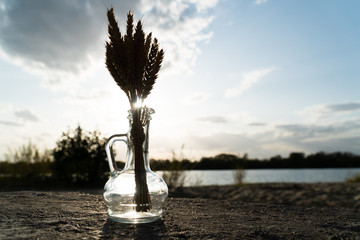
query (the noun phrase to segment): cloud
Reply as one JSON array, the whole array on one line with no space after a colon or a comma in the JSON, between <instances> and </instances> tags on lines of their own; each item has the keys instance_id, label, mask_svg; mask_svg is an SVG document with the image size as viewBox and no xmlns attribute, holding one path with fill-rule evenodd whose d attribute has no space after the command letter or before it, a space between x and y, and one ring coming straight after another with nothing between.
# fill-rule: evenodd
<instances>
[{"instance_id":1,"label":"cloud","mask_svg":"<svg viewBox=\"0 0 360 240\"><path fill-rule=\"evenodd\" d=\"M279 154L285 156L291 152L300 151L307 153L312 153L322 151L333 152L338 151L351 152L356 154L360 154L359 146L360 142L360 119L354 120L322 125L318 124L279 124L270 129L266 127L266 130L252 134L235 132L234 133L220 132L203 136L189 136L187 146L199 152L199 156L203 152L208 152L215 155L223 152L236 154L241 153L247 153L253 157L268 158Z\"/></svg>"},{"instance_id":2,"label":"cloud","mask_svg":"<svg viewBox=\"0 0 360 240\"><path fill-rule=\"evenodd\" d=\"M76 93L72 98L73 101L77 101L75 100L82 101L99 101L105 98L111 94L107 89L92 89L94 90L86 91L87 92L81 91Z\"/></svg>"},{"instance_id":3,"label":"cloud","mask_svg":"<svg viewBox=\"0 0 360 240\"><path fill-rule=\"evenodd\" d=\"M43 81L42 85L51 88L60 88L64 85L70 85L75 77L89 66L92 59L99 55L104 46L103 42L106 30L105 26L106 22L104 16L106 9L101 1L74 1L38 0L28 1L15 0L11 1L1 1L5 7L0 9L0 15L3 15L5 19L4 23L0 26L0 39L1 57L21 67L30 73L41 76Z\"/></svg>"},{"instance_id":4,"label":"cloud","mask_svg":"<svg viewBox=\"0 0 360 240\"><path fill-rule=\"evenodd\" d=\"M259 5L266 3L268 0L255 0L254 4Z\"/></svg>"},{"instance_id":5,"label":"cloud","mask_svg":"<svg viewBox=\"0 0 360 240\"><path fill-rule=\"evenodd\" d=\"M160 45L166 52L163 70L172 70L176 72L190 71L201 51L198 46L199 42L209 41L213 33L205 31L215 17L209 15L208 10L216 6L217 0L206 1L202 0L181 0L177 1L161 0L148 1L142 0L105 1L39 0L26 1L16 0L9 1L0 0L0 57L12 62L32 73L41 76L45 81L44 86L49 87L53 86L72 85L79 80L77 76L94 64L103 63L105 50L104 45L107 35L106 5L114 7L121 30L124 31L126 12L131 9L135 14L135 19L142 18L146 32L153 31L153 35L159 39Z\"/></svg>"},{"instance_id":6,"label":"cloud","mask_svg":"<svg viewBox=\"0 0 360 240\"><path fill-rule=\"evenodd\" d=\"M208 2L204 0L190 0L170 1L158 0L151 3L147 1L142 1L141 10L144 15L144 25L145 29L149 29L159 39L161 46L165 49L164 69L169 70L173 73L192 73L191 69L194 65L198 56L201 52L201 51L197 43L209 41L213 35L212 31L207 33L206 29L214 19L214 16L210 15L207 10L216 6L218 1L213 0Z\"/></svg>"},{"instance_id":7,"label":"cloud","mask_svg":"<svg viewBox=\"0 0 360 240\"><path fill-rule=\"evenodd\" d=\"M344 112L355 111L360 110L360 103L358 102L354 103L350 103L340 104L327 105L326 107L329 111L336 112Z\"/></svg>"},{"instance_id":8,"label":"cloud","mask_svg":"<svg viewBox=\"0 0 360 240\"><path fill-rule=\"evenodd\" d=\"M102 88L98 89L90 89L88 90L78 89L75 91L69 92L69 94L58 100L59 103L63 103L73 105L75 104L88 108L89 106L96 107L100 106L104 104L108 104L108 101L112 101L114 96L112 91L110 90L105 88Z\"/></svg>"},{"instance_id":9,"label":"cloud","mask_svg":"<svg viewBox=\"0 0 360 240\"><path fill-rule=\"evenodd\" d=\"M0 112L7 112L11 110L13 109L11 108L13 108L11 104L0 103Z\"/></svg>"},{"instance_id":10,"label":"cloud","mask_svg":"<svg viewBox=\"0 0 360 240\"><path fill-rule=\"evenodd\" d=\"M359 147L360 139L359 135L354 135L342 134L338 133L336 134L324 133L318 136L311 137L304 134L298 134L277 139L272 142L276 143L281 146L286 146L291 151L302 151L308 153L312 153L321 151L332 152L339 152L337 151L346 152L351 152L355 154L360 154Z\"/></svg>"},{"instance_id":11,"label":"cloud","mask_svg":"<svg viewBox=\"0 0 360 240\"><path fill-rule=\"evenodd\" d=\"M344 139L355 138L359 137L360 131L360 119L355 119L357 120L346 121L335 123L322 125L310 124L289 124L277 125L275 129L280 130L280 132L275 130L277 133L276 139L298 147L303 146L304 149L309 148L311 149L318 148L318 150L322 150L319 146L323 146L325 142L333 142L340 141L340 139ZM339 150L338 148L337 151L343 150L345 148L339 146Z\"/></svg>"},{"instance_id":12,"label":"cloud","mask_svg":"<svg viewBox=\"0 0 360 240\"><path fill-rule=\"evenodd\" d=\"M224 153L240 153L251 152L256 151L260 147L258 139L244 134L233 134L220 132L207 136L191 136L190 140L188 145L192 146L194 149L198 149L200 151L207 152L211 151L215 154Z\"/></svg>"},{"instance_id":13,"label":"cloud","mask_svg":"<svg viewBox=\"0 0 360 240\"><path fill-rule=\"evenodd\" d=\"M266 126L267 124L266 123L258 122L252 122L246 125L251 126Z\"/></svg>"},{"instance_id":14,"label":"cloud","mask_svg":"<svg viewBox=\"0 0 360 240\"><path fill-rule=\"evenodd\" d=\"M298 112L298 114L317 118L325 118L332 117L337 115L341 115L345 114L354 113L360 110L360 103L358 102L349 102L351 103L330 104L323 104L311 106L303 110Z\"/></svg>"},{"instance_id":15,"label":"cloud","mask_svg":"<svg viewBox=\"0 0 360 240\"><path fill-rule=\"evenodd\" d=\"M233 97L241 95L255 84L261 79L263 78L275 69L274 67L269 67L271 68L259 69L255 70L245 73L242 74L242 80L239 86L229 89L225 92L225 96L231 98L229 97Z\"/></svg>"},{"instance_id":16,"label":"cloud","mask_svg":"<svg viewBox=\"0 0 360 240\"><path fill-rule=\"evenodd\" d=\"M28 110L22 110L18 111L15 111L15 116L21 119L28 121L36 122L40 120L38 118L35 114Z\"/></svg>"},{"instance_id":17,"label":"cloud","mask_svg":"<svg viewBox=\"0 0 360 240\"><path fill-rule=\"evenodd\" d=\"M350 152L356 154L360 154L359 148L360 142L360 137L358 136L354 136L352 137L348 137L334 138L319 140L316 139L311 141L308 141L303 144L309 152L316 152L320 151L331 152Z\"/></svg>"},{"instance_id":18,"label":"cloud","mask_svg":"<svg viewBox=\"0 0 360 240\"><path fill-rule=\"evenodd\" d=\"M190 2L196 5L197 10L199 11L203 11L209 8L212 8L216 6L218 2L218 0L191 0L188 2Z\"/></svg>"},{"instance_id":19,"label":"cloud","mask_svg":"<svg viewBox=\"0 0 360 240\"><path fill-rule=\"evenodd\" d=\"M205 92L198 92L194 93L184 98L184 103L188 104L199 103L206 101L210 96L210 94Z\"/></svg>"},{"instance_id":20,"label":"cloud","mask_svg":"<svg viewBox=\"0 0 360 240\"><path fill-rule=\"evenodd\" d=\"M23 126L23 125L16 122L6 121L4 121L0 120L0 124L8 126Z\"/></svg>"},{"instance_id":21,"label":"cloud","mask_svg":"<svg viewBox=\"0 0 360 240\"><path fill-rule=\"evenodd\" d=\"M100 34L105 32L105 24L104 17L105 9L103 4L99 1L90 3L89 1L72 1L38 0L28 1L14 0L4 2L6 7L1 11L5 16L6 20L0 31L1 35L0 42L2 47L9 55L19 57L23 59L32 65L50 69L54 69L72 72L77 72L86 66L92 54L101 48L102 39Z\"/></svg>"},{"instance_id":22,"label":"cloud","mask_svg":"<svg viewBox=\"0 0 360 240\"><path fill-rule=\"evenodd\" d=\"M283 138L296 138L301 141L305 140L309 138L317 136L320 134L325 134L334 133L335 129L333 126L322 126L316 125L296 124L280 124L282 125L278 125L275 127L283 133L283 134L279 135Z\"/></svg>"},{"instance_id":23,"label":"cloud","mask_svg":"<svg viewBox=\"0 0 360 240\"><path fill-rule=\"evenodd\" d=\"M225 117L221 116L208 116L204 117L201 117L196 119L196 120L205 122L218 123L227 123L228 121Z\"/></svg>"}]
</instances>

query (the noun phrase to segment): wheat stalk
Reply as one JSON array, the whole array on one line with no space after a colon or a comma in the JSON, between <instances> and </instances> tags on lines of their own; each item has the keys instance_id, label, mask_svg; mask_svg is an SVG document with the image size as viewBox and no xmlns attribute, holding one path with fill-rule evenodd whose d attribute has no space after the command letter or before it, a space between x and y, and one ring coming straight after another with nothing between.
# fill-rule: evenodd
<instances>
[{"instance_id":1,"label":"wheat stalk","mask_svg":"<svg viewBox=\"0 0 360 240\"><path fill-rule=\"evenodd\" d=\"M150 33L146 36L143 30L141 21L138 21L134 31L133 15L130 10L127 16L127 22L126 35L122 36L115 17L113 7L107 11L109 40L106 43L106 64L107 68L117 84L125 93L128 98L132 110L133 120L130 135L134 148L135 158L135 174L136 190L134 200L138 212L148 211L151 207L151 203L146 180L143 151L143 144L145 137L143 126L141 119L141 108L136 108L136 103L142 103L152 90L160 70L164 55L164 51L159 49L158 42L156 38L152 41L152 34Z\"/></svg>"}]
</instances>

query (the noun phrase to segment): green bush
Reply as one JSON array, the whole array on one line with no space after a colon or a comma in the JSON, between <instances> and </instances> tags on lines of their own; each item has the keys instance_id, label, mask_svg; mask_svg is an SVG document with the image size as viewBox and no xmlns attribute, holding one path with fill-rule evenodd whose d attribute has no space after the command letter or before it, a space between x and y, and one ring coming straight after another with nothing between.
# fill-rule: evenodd
<instances>
[{"instance_id":1,"label":"green bush","mask_svg":"<svg viewBox=\"0 0 360 240\"><path fill-rule=\"evenodd\" d=\"M106 158L105 147L106 140L100 137L100 133L96 131L85 133L79 125L75 130L64 133L58 142L56 147L53 152L54 161L53 168L53 176L56 180L66 184L67 185L78 185L101 186L103 185L108 177L106 173L108 169Z\"/></svg>"}]
</instances>

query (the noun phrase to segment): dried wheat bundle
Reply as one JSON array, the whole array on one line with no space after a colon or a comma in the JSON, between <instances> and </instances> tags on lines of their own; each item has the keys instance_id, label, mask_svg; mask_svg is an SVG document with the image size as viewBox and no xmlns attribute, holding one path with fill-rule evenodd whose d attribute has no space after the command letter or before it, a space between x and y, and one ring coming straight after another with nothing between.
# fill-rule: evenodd
<instances>
[{"instance_id":1,"label":"dried wheat bundle","mask_svg":"<svg viewBox=\"0 0 360 240\"><path fill-rule=\"evenodd\" d=\"M157 78L164 55L164 51L159 49L158 42L156 38L152 42L152 35L150 32L146 37L143 30L141 21L138 21L134 33L133 15L131 11L127 14L127 24L126 35L122 36L115 17L113 7L107 11L109 40L106 44L106 66L119 87L124 91L129 100L133 116L133 120L130 134L130 138L134 146L135 162L135 174L136 190L134 198L134 202L136 205L136 211L141 212L148 211L151 207L151 203L146 178L143 151L143 144L145 137L143 126L141 119L142 112L141 108L135 108L138 103L142 104L144 100L150 93Z\"/></svg>"},{"instance_id":2,"label":"dried wheat bundle","mask_svg":"<svg viewBox=\"0 0 360 240\"><path fill-rule=\"evenodd\" d=\"M158 42L156 38L152 42L152 34L150 33L145 37L141 21L138 21L134 34L133 15L131 11L127 14L127 26L126 35L122 36L114 15L113 7L107 12L108 22L109 42L106 42L106 65L113 78L119 86L126 94L130 102L132 109L137 101L143 101L150 93L157 78L164 55L164 51L159 49Z\"/></svg>"}]
</instances>

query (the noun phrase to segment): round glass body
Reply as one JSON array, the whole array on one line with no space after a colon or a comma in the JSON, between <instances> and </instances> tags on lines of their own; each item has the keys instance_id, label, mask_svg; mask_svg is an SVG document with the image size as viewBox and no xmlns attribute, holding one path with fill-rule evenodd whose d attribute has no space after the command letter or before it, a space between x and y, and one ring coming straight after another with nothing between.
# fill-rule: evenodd
<instances>
[{"instance_id":1,"label":"round glass body","mask_svg":"<svg viewBox=\"0 0 360 240\"><path fill-rule=\"evenodd\" d=\"M152 222L160 218L162 213L162 206L168 194L168 188L164 180L150 169L148 153L149 139L149 126L151 118L150 114L154 113L154 110L150 108L142 108L141 111L142 121L144 125L145 140L143 144L143 155L146 180L150 201L147 205L147 211L139 211L134 199L136 192L135 167L135 159L134 148L130 138L130 134L132 123L132 110L129 110L129 117L130 131L126 134L118 134L110 137L106 145L106 149L111 175L104 188L104 198L108 208L108 215L109 219L117 222L128 223L143 223ZM127 148L126 163L124 169L121 170L117 168L112 148L115 141L121 141L127 144Z\"/></svg>"}]
</instances>

